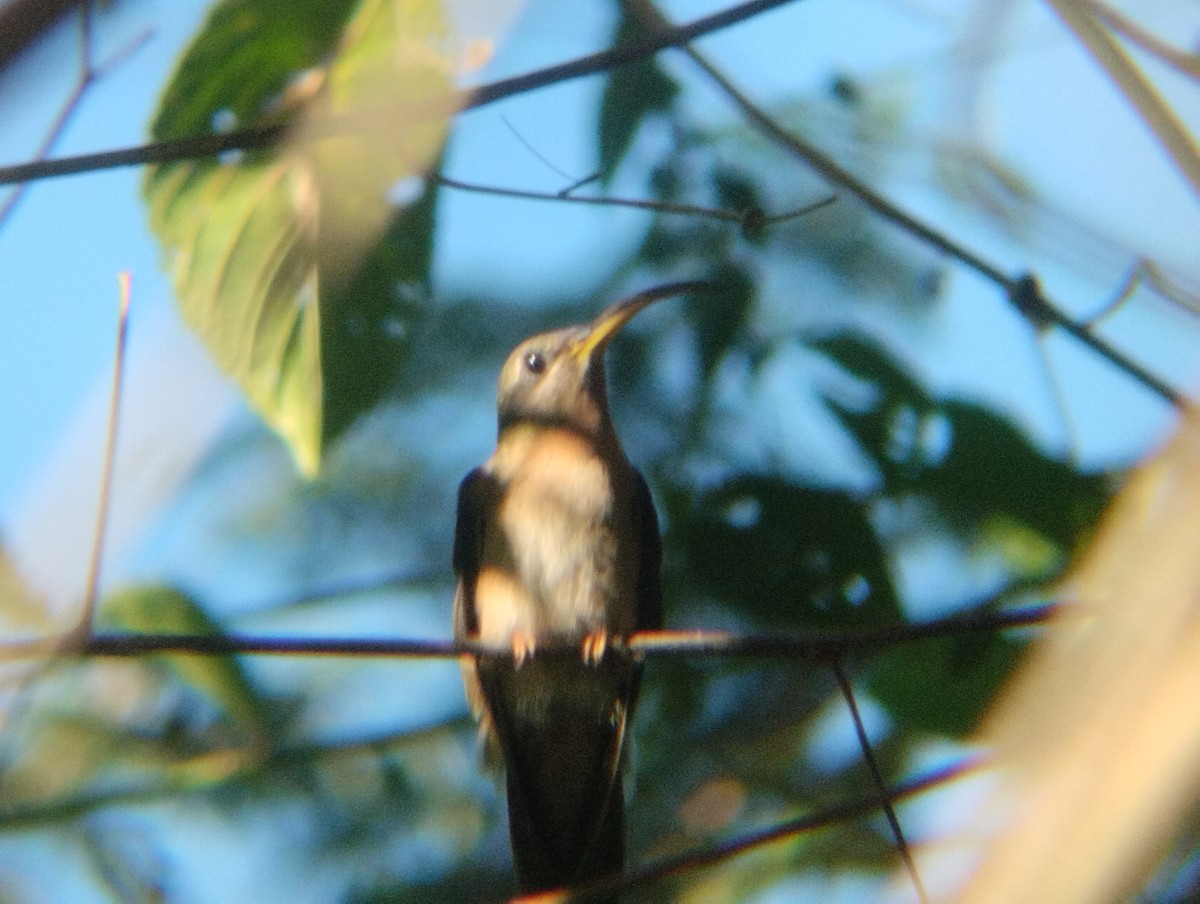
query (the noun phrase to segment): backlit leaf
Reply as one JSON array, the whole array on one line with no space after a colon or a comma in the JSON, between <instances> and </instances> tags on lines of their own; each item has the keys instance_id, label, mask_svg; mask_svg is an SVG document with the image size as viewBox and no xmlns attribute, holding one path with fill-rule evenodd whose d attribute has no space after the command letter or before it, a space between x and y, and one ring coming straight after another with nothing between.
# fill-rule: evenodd
<instances>
[{"instance_id":1,"label":"backlit leaf","mask_svg":"<svg viewBox=\"0 0 1200 904\"><path fill-rule=\"evenodd\" d=\"M144 183L153 229L162 241L184 318L270 426L287 442L302 473L316 473L325 448L378 399L386 383L378 375L396 372L404 343L386 340L403 334L403 306L392 306L398 286L413 285L422 297L427 283L432 194L417 187L416 215L400 217L405 233L388 232L387 243L419 249L418 254L375 251L397 210L388 195L399 181L420 176L440 152L452 109L450 37L436 0L364 0L352 16L350 3L228 1L219 6L184 58L164 96L152 133L159 140L207 132L215 126L251 126L300 113L290 141L280 147L152 167ZM376 294L368 299L357 293L366 285ZM327 340L360 337L361 343Z\"/></svg>"}]
</instances>

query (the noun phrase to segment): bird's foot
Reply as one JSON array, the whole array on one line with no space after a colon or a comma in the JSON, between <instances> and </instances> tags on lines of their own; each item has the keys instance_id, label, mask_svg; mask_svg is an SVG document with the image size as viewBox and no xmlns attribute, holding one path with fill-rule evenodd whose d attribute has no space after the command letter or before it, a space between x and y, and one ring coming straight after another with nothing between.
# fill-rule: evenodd
<instances>
[{"instance_id":1,"label":"bird's foot","mask_svg":"<svg viewBox=\"0 0 1200 904\"><path fill-rule=\"evenodd\" d=\"M519 668L526 660L534 655L536 642L533 632L518 630L513 632L511 640L514 667Z\"/></svg>"},{"instance_id":2,"label":"bird's foot","mask_svg":"<svg viewBox=\"0 0 1200 904\"><path fill-rule=\"evenodd\" d=\"M584 664L593 665L599 665L603 658L607 649L609 640L608 632L602 630L590 632L584 636L581 647Z\"/></svg>"}]
</instances>

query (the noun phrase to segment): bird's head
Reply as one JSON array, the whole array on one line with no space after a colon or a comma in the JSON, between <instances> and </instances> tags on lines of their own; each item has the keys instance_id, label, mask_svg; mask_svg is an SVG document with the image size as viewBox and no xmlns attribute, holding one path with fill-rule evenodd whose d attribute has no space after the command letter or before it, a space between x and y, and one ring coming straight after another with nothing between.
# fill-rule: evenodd
<instances>
[{"instance_id":1,"label":"bird's head","mask_svg":"<svg viewBox=\"0 0 1200 904\"><path fill-rule=\"evenodd\" d=\"M500 374L498 394L499 431L520 423L560 427L598 438L611 430L606 393L604 354L609 342L623 326L639 312L656 301L706 286L702 283L689 282L671 284L646 291L612 304L598 315L591 323L538 334L520 343L509 356Z\"/></svg>"}]
</instances>

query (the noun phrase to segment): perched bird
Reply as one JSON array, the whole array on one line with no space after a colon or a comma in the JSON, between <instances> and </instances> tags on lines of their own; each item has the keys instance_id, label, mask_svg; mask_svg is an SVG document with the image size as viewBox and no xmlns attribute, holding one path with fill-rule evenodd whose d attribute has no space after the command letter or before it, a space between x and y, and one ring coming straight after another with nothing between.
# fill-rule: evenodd
<instances>
[{"instance_id":1,"label":"perched bird","mask_svg":"<svg viewBox=\"0 0 1200 904\"><path fill-rule=\"evenodd\" d=\"M512 652L463 658L462 669L468 700L488 746L502 757L506 771L510 837L518 884L523 894L577 884L622 871L624 859L623 753L640 680L641 664L625 653L607 649L610 637L661 627L660 540L656 513L644 478L627 460L614 430L607 403L604 352L610 340L634 315L655 301L703 286L680 282L648 291L609 306L590 324L539 334L521 343L509 356L498 379L498 446L488 461L465 477L459 491L454 556L457 585L454 608L454 636Z\"/></svg>"}]
</instances>

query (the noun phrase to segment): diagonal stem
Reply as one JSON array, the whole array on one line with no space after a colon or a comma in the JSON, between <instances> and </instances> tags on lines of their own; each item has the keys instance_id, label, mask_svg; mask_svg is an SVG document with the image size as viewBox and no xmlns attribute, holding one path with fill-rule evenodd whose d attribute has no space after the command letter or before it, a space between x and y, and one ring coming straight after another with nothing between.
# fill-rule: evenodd
<instances>
[{"instance_id":1,"label":"diagonal stem","mask_svg":"<svg viewBox=\"0 0 1200 904\"><path fill-rule=\"evenodd\" d=\"M927 904L929 899L893 805L889 792L863 722L853 689L840 659L833 659L831 666L851 716L864 760L872 776L873 782L879 795L879 801L890 827L900 855L911 878L921 904Z\"/></svg>"}]
</instances>

